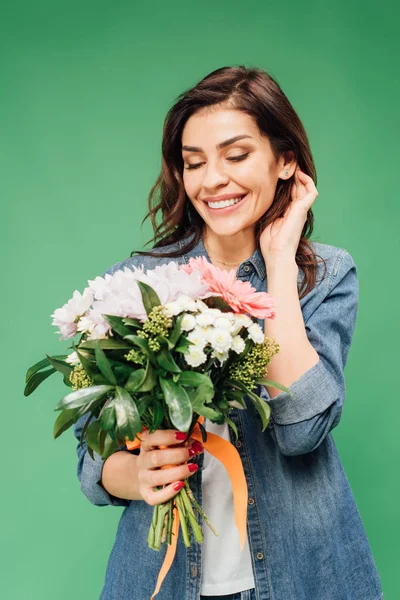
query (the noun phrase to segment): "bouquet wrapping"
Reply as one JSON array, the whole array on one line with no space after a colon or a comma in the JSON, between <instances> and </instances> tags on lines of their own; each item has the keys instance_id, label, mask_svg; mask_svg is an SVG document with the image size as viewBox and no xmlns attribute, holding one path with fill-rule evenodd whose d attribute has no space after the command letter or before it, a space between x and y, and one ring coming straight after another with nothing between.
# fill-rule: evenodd
<instances>
[{"instance_id":1,"label":"bouquet wrapping","mask_svg":"<svg viewBox=\"0 0 400 600\"><path fill-rule=\"evenodd\" d=\"M140 444L140 434L143 430L174 429L187 433L187 438L201 439L207 449L207 433L203 425L204 418L219 424L228 423L237 438L236 426L229 417L231 410L246 409L245 395L260 414L263 431L268 426L270 407L254 391L258 385L269 385L291 393L284 385L266 379L267 365L280 348L275 340L265 337L257 319L275 318L274 299L265 292L258 292L248 283L236 279L235 272L218 269L202 256L180 266L173 261L145 272L143 267L126 268L90 281L81 295L77 290L68 302L51 315L62 340L80 337L67 355L47 356L27 370L24 395L30 395L48 376L57 371L61 373L65 384L72 389L54 408L60 412L55 422L53 434L55 439L84 415L88 415L80 436L80 444L85 443L92 460L95 452L105 460L118 450L137 448ZM157 593L173 559L179 530L186 546L202 542L203 536L198 515L217 534L191 492L187 478L184 486L172 500L154 506L153 519L149 524L148 545L158 551L164 542L169 546L153 597ZM229 446L237 455L238 460L229 475L239 477L240 485L246 486L240 458L233 445L220 439L212 448L222 461ZM246 508L242 507L244 526L245 533ZM235 498L235 512L239 508Z\"/></svg>"}]
</instances>

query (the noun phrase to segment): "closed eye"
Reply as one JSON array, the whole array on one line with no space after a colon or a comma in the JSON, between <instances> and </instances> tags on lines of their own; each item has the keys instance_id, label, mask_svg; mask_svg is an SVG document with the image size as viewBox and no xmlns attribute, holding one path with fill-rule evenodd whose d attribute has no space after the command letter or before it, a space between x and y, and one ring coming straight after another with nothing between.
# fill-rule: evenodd
<instances>
[{"instance_id":1,"label":"closed eye","mask_svg":"<svg viewBox=\"0 0 400 600\"><path fill-rule=\"evenodd\" d=\"M238 162L244 160L249 154L249 152L242 155L233 157L228 157L230 158L226 159L234 162ZM194 164L191 164L184 168L187 170L190 170L199 168L203 163L198 163Z\"/></svg>"}]
</instances>

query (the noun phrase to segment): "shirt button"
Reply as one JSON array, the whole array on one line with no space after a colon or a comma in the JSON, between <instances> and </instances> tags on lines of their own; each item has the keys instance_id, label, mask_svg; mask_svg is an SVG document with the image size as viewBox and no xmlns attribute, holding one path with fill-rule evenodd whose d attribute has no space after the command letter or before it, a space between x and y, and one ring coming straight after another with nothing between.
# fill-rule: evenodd
<instances>
[{"instance_id":1,"label":"shirt button","mask_svg":"<svg viewBox=\"0 0 400 600\"><path fill-rule=\"evenodd\" d=\"M191 567L191 574L193 578L196 578L197 574L197 569L196 565L192 564Z\"/></svg>"},{"instance_id":2,"label":"shirt button","mask_svg":"<svg viewBox=\"0 0 400 600\"><path fill-rule=\"evenodd\" d=\"M254 505L255 503L255 502L254 498L249 498L248 500L248 504L250 505Z\"/></svg>"},{"instance_id":3,"label":"shirt button","mask_svg":"<svg viewBox=\"0 0 400 600\"><path fill-rule=\"evenodd\" d=\"M264 554L262 552L258 552L256 555L256 556L258 560L262 560L264 558Z\"/></svg>"},{"instance_id":4,"label":"shirt button","mask_svg":"<svg viewBox=\"0 0 400 600\"><path fill-rule=\"evenodd\" d=\"M246 273L250 271L250 269L249 265L245 264L247 265L244 265L244 270Z\"/></svg>"},{"instance_id":5,"label":"shirt button","mask_svg":"<svg viewBox=\"0 0 400 600\"><path fill-rule=\"evenodd\" d=\"M239 440L238 439L235 443L236 448L241 448L242 444L243 443Z\"/></svg>"}]
</instances>

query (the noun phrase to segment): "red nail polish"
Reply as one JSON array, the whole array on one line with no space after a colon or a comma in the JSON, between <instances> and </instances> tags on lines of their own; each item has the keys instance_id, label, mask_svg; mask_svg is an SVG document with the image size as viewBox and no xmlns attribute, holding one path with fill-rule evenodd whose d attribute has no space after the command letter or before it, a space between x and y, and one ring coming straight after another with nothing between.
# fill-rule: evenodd
<instances>
[{"instance_id":1,"label":"red nail polish","mask_svg":"<svg viewBox=\"0 0 400 600\"><path fill-rule=\"evenodd\" d=\"M177 431L175 434L175 439L181 441L186 440L187 436L187 433Z\"/></svg>"},{"instance_id":2,"label":"red nail polish","mask_svg":"<svg viewBox=\"0 0 400 600\"><path fill-rule=\"evenodd\" d=\"M200 453L204 451L204 448L202 444L196 440L191 444L191 446L195 452L196 453Z\"/></svg>"},{"instance_id":3,"label":"red nail polish","mask_svg":"<svg viewBox=\"0 0 400 600\"><path fill-rule=\"evenodd\" d=\"M189 447L188 450L189 457L192 457L197 453L195 449L191 447Z\"/></svg>"},{"instance_id":4,"label":"red nail polish","mask_svg":"<svg viewBox=\"0 0 400 600\"><path fill-rule=\"evenodd\" d=\"M188 468L189 472L193 473L193 472L197 471L198 467L198 465L193 463L189 463L191 464L188 464Z\"/></svg>"},{"instance_id":5,"label":"red nail polish","mask_svg":"<svg viewBox=\"0 0 400 600\"><path fill-rule=\"evenodd\" d=\"M177 491L181 490L184 486L184 482L182 481L179 482L173 485L174 490Z\"/></svg>"}]
</instances>

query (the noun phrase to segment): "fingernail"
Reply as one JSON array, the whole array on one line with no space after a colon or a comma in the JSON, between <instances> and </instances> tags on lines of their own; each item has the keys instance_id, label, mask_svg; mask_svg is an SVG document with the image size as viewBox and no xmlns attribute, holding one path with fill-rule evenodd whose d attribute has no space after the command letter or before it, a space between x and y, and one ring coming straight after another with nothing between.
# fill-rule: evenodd
<instances>
[{"instance_id":1,"label":"fingernail","mask_svg":"<svg viewBox=\"0 0 400 600\"><path fill-rule=\"evenodd\" d=\"M197 471L198 467L198 465L193 463L189 463L191 464L188 464L188 468L189 472L193 473L193 472Z\"/></svg>"},{"instance_id":2,"label":"fingernail","mask_svg":"<svg viewBox=\"0 0 400 600\"><path fill-rule=\"evenodd\" d=\"M195 455L197 453L196 450L191 447L189 447L188 450L189 457L191 457Z\"/></svg>"},{"instance_id":3,"label":"fingernail","mask_svg":"<svg viewBox=\"0 0 400 600\"><path fill-rule=\"evenodd\" d=\"M177 491L181 490L183 488L184 484L184 482L182 481L179 482L173 485L174 490Z\"/></svg>"},{"instance_id":4,"label":"fingernail","mask_svg":"<svg viewBox=\"0 0 400 600\"><path fill-rule=\"evenodd\" d=\"M191 447L195 452L196 454L204 451L204 448L202 444L196 440L192 442Z\"/></svg>"},{"instance_id":5,"label":"fingernail","mask_svg":"<svg viewBox=\"0 0 400 600\"><path fill-rule=\"evenodd\" d=\"M187 433L183 432L181 432L177 431L176 433L175 431L175 436L176 440L182 441L187 439Z\"/></svg>"}]
</instances>

